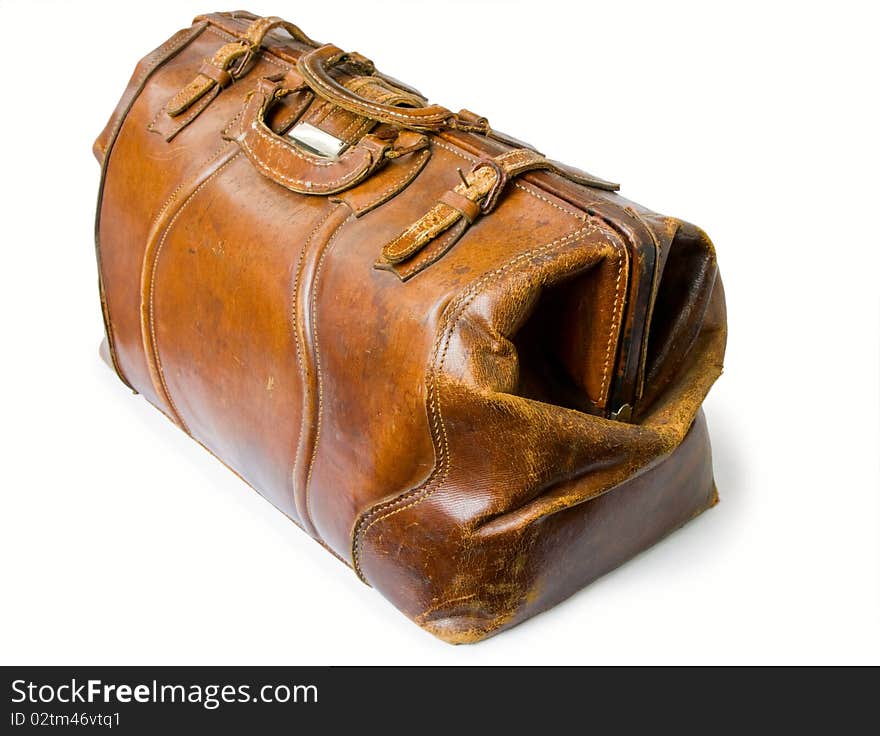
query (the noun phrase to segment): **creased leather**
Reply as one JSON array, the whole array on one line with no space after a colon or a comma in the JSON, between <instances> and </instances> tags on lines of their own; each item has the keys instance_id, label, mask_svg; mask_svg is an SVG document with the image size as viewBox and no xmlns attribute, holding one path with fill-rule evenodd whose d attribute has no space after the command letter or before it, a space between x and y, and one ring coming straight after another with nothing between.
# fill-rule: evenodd
<instances>
[{"instance_id":1,"label":"creased leather","mask_svg":"<svg viewBox=\"0 0 880 736\"><path fill-rule=\"evenodd\" d=\"M484 116L431 104L412 88L382 75L361 55L315 44L290 23L240 12L203 15L142 61L94 149L104 171L95 226L108 356L119 376L423 628L453 644L482 640L546 609L646 548L717 501L702 400L722 370L726 339L724 294L713 245L702 229L621 198L611 183L541 156L534 148L493 130ZM342 141L336 157L307 151L285 134L303 121ZM248 48L247 69L203 66L222 47ZM167 103L201 75L211 86L176 113L168 116Z\"/></svg>"}]
</instances>

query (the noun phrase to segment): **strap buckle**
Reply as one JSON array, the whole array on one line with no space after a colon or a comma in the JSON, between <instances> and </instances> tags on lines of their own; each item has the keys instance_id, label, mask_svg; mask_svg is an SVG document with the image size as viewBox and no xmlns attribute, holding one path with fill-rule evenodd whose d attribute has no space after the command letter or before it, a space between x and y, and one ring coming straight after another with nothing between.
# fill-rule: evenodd
<instances>
[{"instance_id":1,"label":"strap buckle","mask_svg":"<svg viewBox=\"0 0 880 736\"><path fill-rule=\"evenodd\" d=\"M245 49L243 54L226 70L234 80L239 79L245 75L254 61L258 50L251 42L246 39L242 39L237 42Z\"/></svg>"}]
</instances>

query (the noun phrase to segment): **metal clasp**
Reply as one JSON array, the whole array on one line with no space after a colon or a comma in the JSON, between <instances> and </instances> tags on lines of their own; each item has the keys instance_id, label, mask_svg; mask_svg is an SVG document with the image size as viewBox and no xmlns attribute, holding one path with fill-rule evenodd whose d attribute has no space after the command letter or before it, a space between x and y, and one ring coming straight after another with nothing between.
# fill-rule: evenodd
<instances>
[{"instance_id":1,"label":"metal clasp","mask_svg":"<svg viewBox=\"0 0 880 736\"><path fill-rule=\"evenodd\" d=\"M293 127L287 134L289 138L308 151L316 155L329 159L336 159L348 145L346 142L306 122L302 122Z\"/></svg>"}]
</instances>

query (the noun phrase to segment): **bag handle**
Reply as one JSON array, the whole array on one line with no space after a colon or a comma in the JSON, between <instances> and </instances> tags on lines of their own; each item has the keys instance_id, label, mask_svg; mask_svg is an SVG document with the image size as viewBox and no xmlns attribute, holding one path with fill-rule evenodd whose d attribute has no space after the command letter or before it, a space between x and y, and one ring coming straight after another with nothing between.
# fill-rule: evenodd
<instances>
[{"instance_id":1,"label":"bag handle","mask_svg":"<svg viewBox=\"0 0 880 736\"><path fill-rule=\"evenodd\" d=\"M335 80L328 72L328 68L341 63L352 63L359 67L363 73L374 74L375 70L371 61L355 53L348 53L331 44L326 44L304 54L298 59L297 68L308 86L322 98L350 112L375 120L403 128L424 131L435 131L446 128L482 131L485 126L468 122L446 108L437 104L413 108L406 108L374 102L355 94Z\"/></svg>"},{"instance_id":2,"label":"bag handle","mask_svg":"<svg viewBox=\"0 0 880 736\"><path fill-rule=\"evenodd\" d=\"M299 27L276 16L256 18L247 29L243 40L247 42L252 48L258 48L262 46L266 36L269 32L277 28L283 29L295 40L313 48L320 45L307 36Z\"/></svg>"},{"instance_id":3,"label":"bag handle","mask_svg":"<svg viewBox=\"0 0 880 736\"><path fill-rule=\"evenodd\" d=\"M277 28L285 30L294 40L311 47L320 45L308 37L299 27L276 16L255 19L248 27L243 37L225 44L209 59L205 59L196 76L170 99L164 109L169 117L174 118L180 116L211 91L216 92L244 76L252 65L265 40L266 34Z\"/></svg>"},{"instance_id":4,"label":"bag handle","mask_svg":"<svg viewBox=\"0 0 880 736\"><path fill-rule=\"evenodd\" d=\"M224 137L236 141L243 152L260 173L287 189L301 194L326 195L349 189L372 174L388 160L425 148L430 144L425 136L409 131L401 131L391 139L372 134L366 135L336 158L326 158L306 151L285 137L275 134L266 123L266 114L280 98L293 92L307 89L304 84L291 84L287 82L263 78L247 99L232 134L227 133Z\"/></svg>"}]
</instances>

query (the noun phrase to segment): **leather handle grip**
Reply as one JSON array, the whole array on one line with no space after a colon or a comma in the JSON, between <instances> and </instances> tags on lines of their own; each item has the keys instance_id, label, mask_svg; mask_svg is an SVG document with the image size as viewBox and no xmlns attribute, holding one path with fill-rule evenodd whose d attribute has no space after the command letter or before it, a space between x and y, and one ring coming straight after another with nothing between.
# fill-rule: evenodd
<instances>
[{"instance_id":1,"label":"leather handle grip","mask_svg":"<svg viewBox=\"0 0 880 736\"><path fill-rule=\"evenodd\" d=\"M265 122L265 116L279 97L292 91L279 83L264 78L247 99L232 139L236 141L245 155L260 173L285 188L301 194L327 195L345 190L355 185L384 164L392 143L372 135L367 135L335 159L328 159L305 151L286 138L275 134Z\"/></svg>"},{"instance_id":2,"label":"leather handle grip","mask_svg":"<svg viewBox=\"0 0 880 736\"><path fill-rule=\"evenodd\" d=\"M295 40L308 46L315 47L320 45L308 37L299 27L276 16L255 18L248 28L243 39L252 47L258 48L263 44L266 34L277 28L283 29Z\"/></svg>"},{"instance_id":3,"label":"leather handle grip","mask_svg":"<svg viewBox=\"0 0 880 736\"><path fill-rule=\"evenodd\" d=\"M435 131L448 126L457 117L450 110L438 105L430 105L418 108L406 108L378 103L356 95L333 79L328 72L328 67L347 60L350 55L331 44L326 44L301 56L297 63L298 71L312 90L321 97L353 113L382 122L409 129L425 131Z\"/></svg>"}]
</instances>

